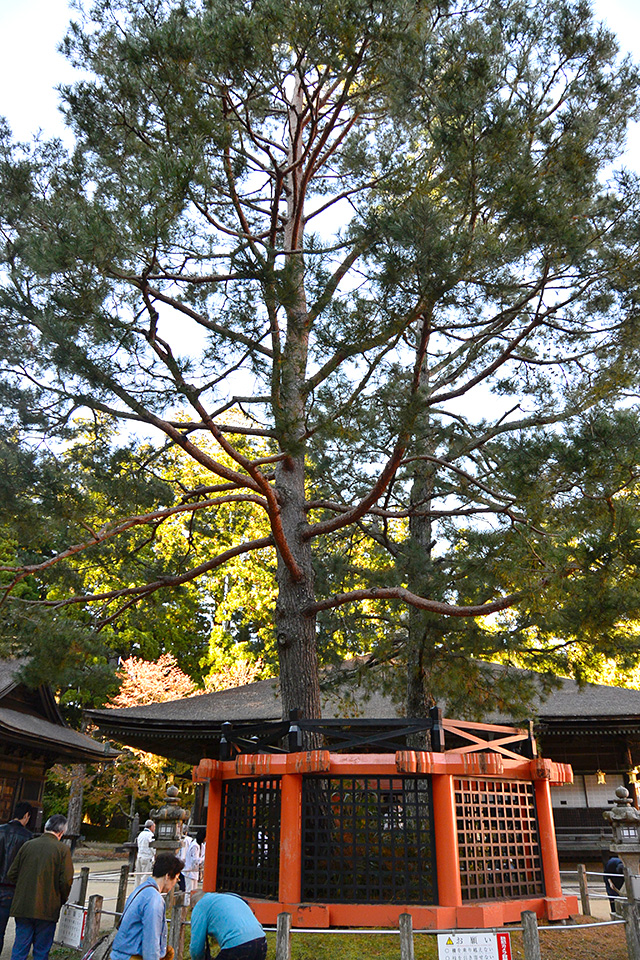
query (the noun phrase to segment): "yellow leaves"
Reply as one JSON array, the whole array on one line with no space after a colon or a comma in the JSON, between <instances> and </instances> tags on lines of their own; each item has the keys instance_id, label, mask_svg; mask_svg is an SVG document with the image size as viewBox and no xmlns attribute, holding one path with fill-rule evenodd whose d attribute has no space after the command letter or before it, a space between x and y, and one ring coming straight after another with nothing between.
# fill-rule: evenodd
<instances>
[{"instance_id":1,"label":"yellow leaves","mask_svg":"<svg viewBox=\"0 0 640 960\"><path fill-rule=\"evenodd\" d=\"M244 657L240 657L229 664L223 671L210 673L205 679L205 691L209 693L241 686L249 684L261 678L264 665L261 659L254 661Z\"/></svg>"}]
</instances>

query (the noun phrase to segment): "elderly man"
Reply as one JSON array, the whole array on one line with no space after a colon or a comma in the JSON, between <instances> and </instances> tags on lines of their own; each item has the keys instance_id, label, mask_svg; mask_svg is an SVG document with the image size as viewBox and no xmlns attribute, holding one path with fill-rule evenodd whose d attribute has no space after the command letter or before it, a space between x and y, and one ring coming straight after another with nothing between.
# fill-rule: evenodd
<instances>
[{"instance_id":1,"label":"elderly man","mask_svg":"<svg viewBox=\"0 0 640 960\"><path fill-rule=\"evenodd\" d=\"M173 950L167 957L167 922L163 895L170 892L175 886L185 862L172 854L164 853L157 856L152 869L152 876L144 881L131 893L126 902L119 928L112 945L111 960L129 960L133 957L142 957L142 960L173 960Z\"/></svg>"},{"instance_id":2,"label":"elderly man","mask_svg":"<svg viewBox=\"0 0 640 960\"><path fill-rule=\"evenodd\" d=\"M0 826L0 954L2 953L6 928L8 922L15 885L8 882L7 873L18 851L23 844L32 837L32 832L26 828L34 811L33 807L25 801L20 801L15 807L13 819L7 823Z\"/></svg>"},{"instance_id":3,"label":"elderly man","mask_svg":"<svg viewBox=\"0 0 640 960\"><path fill-rule=\"evenodd\" d=\"M15 919L16 931L11 960L25 960L33 945L33 960L47 960L53 940L61 908L69 896L73 878L73 866L69 847L61 842L66 831L67 819L62 815L53 815L46 822L43 835L24 843L19 849L7 874L8 882L16 884L10 913Z\"/></svg>"},{"instance_id":4,"label":"elderly man","mask_svg":"<svg viewBox=\"0 0 640 960\"><path fill-rule=\"evenodd\" d=\"M221 949L215 960L265 960L267 953L267 943L264 931L248 904L240 896L223 893L200 893L196 892L191 901L196 903L192 911L190 952L192 960L202 960L205 955L205 945L208 934L214 936Z\"/></svg>"},{"instance_id":5,"label":"elderly man","mask_svg":"<svg viewBox=\"0 0 640 960\"><path fill-rule=\"evenodd\" d=\"M149 818L145 823L137 838L137 853L135 869L138 882L140 882L151 875L154 856L154 850L150 847L151 842L154 838L155 828L155 822Z\"/></svg>"}]
</instances>

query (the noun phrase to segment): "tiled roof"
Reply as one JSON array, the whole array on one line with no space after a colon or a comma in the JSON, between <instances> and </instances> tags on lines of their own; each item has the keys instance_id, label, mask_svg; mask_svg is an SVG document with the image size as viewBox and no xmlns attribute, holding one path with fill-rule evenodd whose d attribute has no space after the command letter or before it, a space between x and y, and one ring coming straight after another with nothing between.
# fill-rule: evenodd
<instances>
[{"instance_id":1,"label":"tiled roof","mask_svg":"<svg viewBox=\"0 0 640 960\"><path fill-rule=\"evenodd\" d=\"M266 679L242 686L212 693L193 696L183 699L113 710L101 710L89 711L89 715L112 723L119 719L141 719L153 721L194 722L208 721L214 724L226 722L246 721L279 720L283 713L276 679ZM395 718L399 716L398 707L386 696L377 691L360 698L356 709L348 715L366 718ZM326 692L323 696L323 718L338 718L347 714L340 696Z\"/></svg>"},{"instance_id":2,"label":"tiled roof","mask_svg":"<svg viewBox=\"0 0 640 960\"><path fill-rule=\"evenodd\" d=\"M20 669L26 665L28 661L25 659L17 659L0 660L0 699L5 696L20 683L17 675Z\"/></svg>"},{"instance_id":3,"label":"tiled roof","mask_svg":"<svg viewBox=\"0 0 640 960\"><path fill-rule=\"evenodd\" d=\"M46 684L34 691L24 688L19 675L21 668L28 662L23 659L0 659L0 744L14 744L47 754L62 762L88 762L109 759L119 755L109 745L95 740L68 727L59 710L50 687Z\"/></svg>"},{"instance_id":4,"label":"tiled roof","mask_svg":"<svg viewBox=\"0 0 640 960\"><path fill-rule=\"evenodd\" d=\"M267 679L244 686L178 700L108 711L92 711L91 714L113 724L119 720L148 720L152 722L199 722L208 721L214 724L225 722L276 720L282 716L277 680ZM573 680L563 679L559 689L555 690L545 699L539 698L533 706L533 714L542 720L565 717L574 719L640 717L640 690L594 684L587 684L581 687ZM364 694L355 687L351 697L355 707L353 711L348 712L339 696L325 693L323 700L323 718L328 719L348 715L353 717L386 719L400 716L398 706L385 694L378 692ZM496 714L485 718L487 722L504 720L505 716Z\"/></svg>"},{"instance_id":5,"label":"tiled roof","mask_svg":"<svg viewBox=\"0 0 640 960\"><path fill-rule=\"evenodd\" d=\"M542 721L554 718L588 719L592 718L611 719L626 717L636 717L640 719L640 690L621 687L596 684L586 684L581 687L573 680L563 679L560 688L553 691L546 700L538 702L536 713Z\"/></svg>"},{"instance_id":6,"label":"tiled roof","mask_svg":"<svg viewBox=\"0 0 640 960\"><path fill-rule=\"evenodd\" d=\"M67 760L75 762L94 762L111 758L116 755L107 743L101 743L68 727L56 725L43 718L4 708L0 704L0 738L4 743L13 742L49 754L54 754L60 762Z\"/></svg>"},{"instance_id":7,"label":"tiled roof","mask_svg":"<svg viewBox=\"0 0 640 960\"><path fill-rule=\"evenodd\" d=\"M115 740L158 754L196 762L203 756L216 756L219 746L221 727L224 722L233 722L236 731L250 727L261 737L271 721L280 721L282 713L277 680L269 679L239 687L178 700L114 710L87 711L102 731ZM573 680L562 680L560 687L545 700L540 697L532 710L539 730L555 734L566 732L595 733L613 725L640 733L640 691L618 687L590 684L579 687ZM323 716L325 720L345 718L375 721L397 719L402 713L388 695L356 686L348 688L348 697L339 682L332 694L326 688L323 697ZM510 717L496 713L483 717L486 723L512 722Z\"/></svg>"}]
</instances>

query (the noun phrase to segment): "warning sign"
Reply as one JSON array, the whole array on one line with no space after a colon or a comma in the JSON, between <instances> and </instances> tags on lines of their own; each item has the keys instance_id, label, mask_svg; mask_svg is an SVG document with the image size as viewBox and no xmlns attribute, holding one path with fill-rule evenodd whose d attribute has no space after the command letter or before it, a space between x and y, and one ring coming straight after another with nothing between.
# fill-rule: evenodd
<instances>
[{"instance_id":1,"label":"warning sign","mask_svg":"<svg viewBox=\"0 0 640 960\"><path fill-rule=\"evenodd\" d=\"M496 935L498 950L498 954L499 960L512 960L511 946L510 941L510 933L500 933Z\"/></svg>"},{"instance_id":2,"label":"warning sign","mask_svg":"<svg viewBox=\"0 0 640 960\"><path fill-rule=\"evenodd\" d=\"M57 931L56 942L78 949L81 945L86 918L86 909L79 905L71 903L66 903L61 910Z\"/></svg>"},{"instance_id":3,"label":"warning sign","mask_svg":"<svg viewBox=\"0 0 640 960\"><path fill-rule=\"evenodd\" d=\"M510 934L506 933L479 932L471 933L453 933L447 934L438 934L438 954L439 960L511 960Z\"/></svg>"}]
</instances>

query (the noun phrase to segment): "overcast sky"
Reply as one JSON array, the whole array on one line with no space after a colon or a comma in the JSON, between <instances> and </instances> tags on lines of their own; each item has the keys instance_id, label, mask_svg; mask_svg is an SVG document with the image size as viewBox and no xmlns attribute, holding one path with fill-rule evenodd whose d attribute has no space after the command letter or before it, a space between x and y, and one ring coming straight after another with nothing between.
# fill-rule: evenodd
<instances>
[{"instance_id":1,"label":"overcast sky","mask_svg":"<svg viewBox=\"0 0 640 960\"><path fill-rule=\"evenodd\" d=\"M0 0L0 34L3 50L0 60L0 114L7 118L16 138L27 139L40 127L47 136L61 134L65 129L57 109L58 96L54 88L59 83L73 80L74 72L64 58L57 52L56 47L64 35L67 23L73 14L67 0ZM597 0L594 4L597 15L608 23L621 40L622 50L630 50L640 62L640 0ZM636 127L630 137L627 163L640 170L640 128Z\"/></svg>"}]
</instances>

